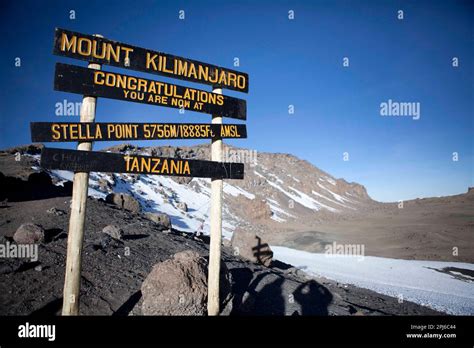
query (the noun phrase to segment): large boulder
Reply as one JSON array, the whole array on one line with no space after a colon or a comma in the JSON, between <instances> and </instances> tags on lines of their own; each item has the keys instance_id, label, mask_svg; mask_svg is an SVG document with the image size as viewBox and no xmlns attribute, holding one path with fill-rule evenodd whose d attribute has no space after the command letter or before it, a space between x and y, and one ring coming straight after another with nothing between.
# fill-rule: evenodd
<instances>
[{"instance_id":1,"label":"large boulder","mask_svg":"<svg viewBox=\"0 0 474 348\"><path fill-rule=\"evenodd\" d=\"M235 230L232 236L231 241L231 245L234 250L234 252L243 258L253 262L262 264L268 267L272 264L273 253L269 245L263 241L255 232L250 231L239 228Z\"/></svg>"},{"instance_id":2,"label":"large boulder","mask_svg":"<svg viewBox=\"0 0 474 348\"><path fill-rule=\"evenodd\" d=\"M106 202L117 205L118 206L123 209L133 212L137 213L141 211L140 203L134 198L130 195L125 193L111 193L106 196Z\"/></svg>"},{"instance_id":3,"label":"large boulder","mask_svg":"<svg viewBox=\"0 0 474 348\"><path fill-rule=\"evenodd\" d=\"M44 242L45 237L45 233L44 229L40 226L35 224L29 223L24 223L17 229L13 237L14 241L18 244L36 244Z\"/></svg>"},{"instance_id":4,"label":"large boulder","mask_svg":"<svg viewBox=\"0 0 474 348\"><path fill-rule=\"evenodd\" d=\"M171 229L172 227L171 221L169 216L167 214L161 213L156 213L148 212L144 214L146 218L154 222L159 225L164 229Z\"/></svg>"},{"instance_id":5,"label":"large boulder","mask_svg":"<svg viewBox=\"0 0 474 348\"><path fill-rule=\"evenodd\" d=\"M207 274L208 264L207 260L196 252L191 250L187 250L176 254L170 259L155 265L152 270L143 283L141 290L143 298L142 309L142 315L184 315L199 316L207 314ZM224 263L221 263L220 292L221 308L230 303L231 285L231 281L230 274Z\"/></svg>"}]
</instances>

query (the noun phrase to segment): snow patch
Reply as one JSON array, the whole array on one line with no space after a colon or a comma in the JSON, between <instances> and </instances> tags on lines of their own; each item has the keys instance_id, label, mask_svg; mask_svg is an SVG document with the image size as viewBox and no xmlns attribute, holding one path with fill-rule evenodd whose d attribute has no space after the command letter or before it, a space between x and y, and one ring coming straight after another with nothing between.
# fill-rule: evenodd
<instances>
[{"instance_id":1,"label":"snow patch","mask_svg":"<svg viewBox=\"0 0 474 348\"><path fill-rule=\"evenodd\" d=\"M226 193L236 197L240 195L244 195L247 198L252 200L255 199L255 195L237 186L234 186L224 182L223 189L224 193Z\"/></svg>"},{"instance_id":2,"label":"snow patch","mask_svg":"<svg viewBox=\"0 0 474 348\"><path fill-rule=\"evenodd\" d=\"M302 192L290 186L289 185L289 189L293 190L295 192L300 196L302 201L304 205L313 209L319 210L321 207L326 209L332 212L338 212L338 210L313 199L313 198Z\"/></svg>"},{"instance_id":3,"label":"snow patch","mask_svg":"<svg viewBox=\"0 0 474 348\"><path fill-rule=\"evenodd\" d=\"M339 202L325 196L313 190L312 189L312 194L316 195L317 196L327 200L335 204L337 204L346 208L354 210L358 210L355 208L351 207Z\"/></svg>"},{"instance_id":4,"label":"snow patch","mask_svg":"<svg viewBox=\"0 0 474 348\"><path fill-rule=\"evenodd\" d=\"M318 182L317 185L321 188L328 192L337 200L344 203L345 202L352 202L352 201L339 195L335 193L323 186Z\"/></svg>"},{"instance_id":5,"label":"snow patch","mask_svg":"<svg viewBox=\"0 0 474 348\"><path fill-rule=\"evenodd\" d=\"M281 261L303 269L311 274L368 289L393 297L403 296L403 300L410 301L450 314L459 315L474 315L474 302L473 281L461 280L440 271L444 268L452 267L474 271L474 264L453 262L406 260L366 256L362 259L358 256L353 258L348 256L342 257L331 257L331 255L311 253L279 246L271 246L275 258Z\"/></svg>"}]
</instances>

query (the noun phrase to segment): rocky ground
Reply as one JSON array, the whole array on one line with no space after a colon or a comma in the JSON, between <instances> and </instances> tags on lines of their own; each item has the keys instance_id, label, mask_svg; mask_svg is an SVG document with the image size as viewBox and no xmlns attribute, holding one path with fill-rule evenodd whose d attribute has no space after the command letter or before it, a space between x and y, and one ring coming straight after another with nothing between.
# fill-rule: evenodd
<instances>
[{"instance_id":1,"label":"rocky ground","mask_svg":"<svg viewBox=\"0 0 474 348\"><path fill-rule=\"evenodd\" d=\"M141 289L142 283L156 263L169 259L176 253L185 250L193 250L207 258L208 252L208 239L194 238L191 234L162 230L162 226L147 219L144 215L127 211L101 200L89 198L88 202L84 245L80 313L84 315L141 315ZM421 315L441 314L428 308L408 302L399 303L397 299L352 286L341 284L322 278L310 278L303 272L288 265L275 261L268 267L249 262L233 255L233 250L223 246L223 259L232 277L232 299L224 314L237 315ZM29 222L40 225L45 229L45 241L39 245L39 257L37 263L10 259L0 259L0 315L57 315L61 310L70 197L56 197L51 198L8 203L0 209L0 235L4 241L12 242L13 234L22 223ZM103 228L110 224L120 225L124 233L122 240L104 241Z\"/></svg>"}]
</instances>

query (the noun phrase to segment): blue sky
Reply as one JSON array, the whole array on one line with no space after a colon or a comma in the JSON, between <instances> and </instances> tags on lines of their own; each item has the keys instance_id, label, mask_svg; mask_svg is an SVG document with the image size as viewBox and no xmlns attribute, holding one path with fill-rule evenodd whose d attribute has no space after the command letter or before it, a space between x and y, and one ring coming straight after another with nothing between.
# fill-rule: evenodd
<instances>
[{"instance_id":1,"label":"blue sky","mask_svg":"<svg viewBox=\"0 0 474 348\"><path fill-rule=\"evenodd\" d=\"M474 94L473 90L473 24L474 3L468 1L136 1L18 1L0 2L1 57L0 72L2 84L0 91L0 148L30 143L29 121L76 121L78 117L55 116L55 104L66 99L71 102L80 102L82 96L53 91L54 63L59 62L85 66L85 62L52 55L54 27L59 27L89 34L99 33L111 39L247 72L250 77L250 94L224 90L225 94L247 99L249 139L228 141L233 145L271 152L290 153L307 160L336 177L363 184L374 199L388 201L464 193L473 183L474 149L473 142ZM173 109L99 98L96 121L179 122L209 122L210 115L186 111L184 115ZM419 121L408 117L380 117L380 104L389 100L420 103L421 113ZM103 69L206 89L207 86L104 66ZM197 141L181 140L168 142L142 142L138 145L192 145ZM459 57L459 67L452 67L452 57ZM397 10L404 10L404 20L397 19ZM295 20L288 20L288 10L294 10ZM185 10L185 21L178 18L179 10ZM234 57L240 58L240 67L233 67ZM112 143L96 143L94 148L99 149ZM21 57L21 67L15 67L15 57ZM343 57L349 57L349 67L343 67ZM294 105L295 114L288 114L289 104ZM63 143L54 146L69 148L75 145ZM69 19L70 9L75 11L76 19ZM349 161L343 161L343 152L349 153ZM454 151L458 153L458 161L452 161Z\"/></svg>"}]
</instances>

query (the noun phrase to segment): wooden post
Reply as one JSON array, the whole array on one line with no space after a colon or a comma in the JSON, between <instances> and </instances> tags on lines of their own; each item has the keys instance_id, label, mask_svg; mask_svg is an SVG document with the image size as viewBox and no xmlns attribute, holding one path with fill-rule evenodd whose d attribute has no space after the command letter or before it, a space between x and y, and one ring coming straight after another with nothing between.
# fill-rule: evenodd
<instances>
[{"instance_id":1,"label":"wooden post","mask_svg":"<svg viewBox=\"0 0 474 348\"><path fill-rule=\"evenodd\" d=\"M210 232L210 248L209 257L208 280L208 302L207 307L209 316L215 316L219 314L219 308L220 304L219 295L219 281L220 273L221 251L222 221L222 203L223 179L211 179L211 183ZM212 139L211 150L211 160L223 162L223 144L221 138ZM212 124L222 124L222 116L212 115ZM222 88L214 88L212 93L222 94Z\"/></svg>"},{"instance_id":2,"label":"wooden post","mask_svg":"<svg viewBox=\"0 0 474 348\"><path fill-rule=\"evenodd\" d=\"M88 190L89 172L77 172L74 174L71 211L68 234L65 279L63 297L63 302L62 315L78 315L79 307L80 281L81 277L82 249L84 232L86 205L88 194ZM94 122L97 98L93 97L84 96L81 107L80 118L80 122ZM92 151L92 142L80 142L77 147L78 150L87 151ZM101 70L101 64L90 63L87 68ZM93 35L99 37L103 37L100 35Z\"/></svg>"}]
</instances>

